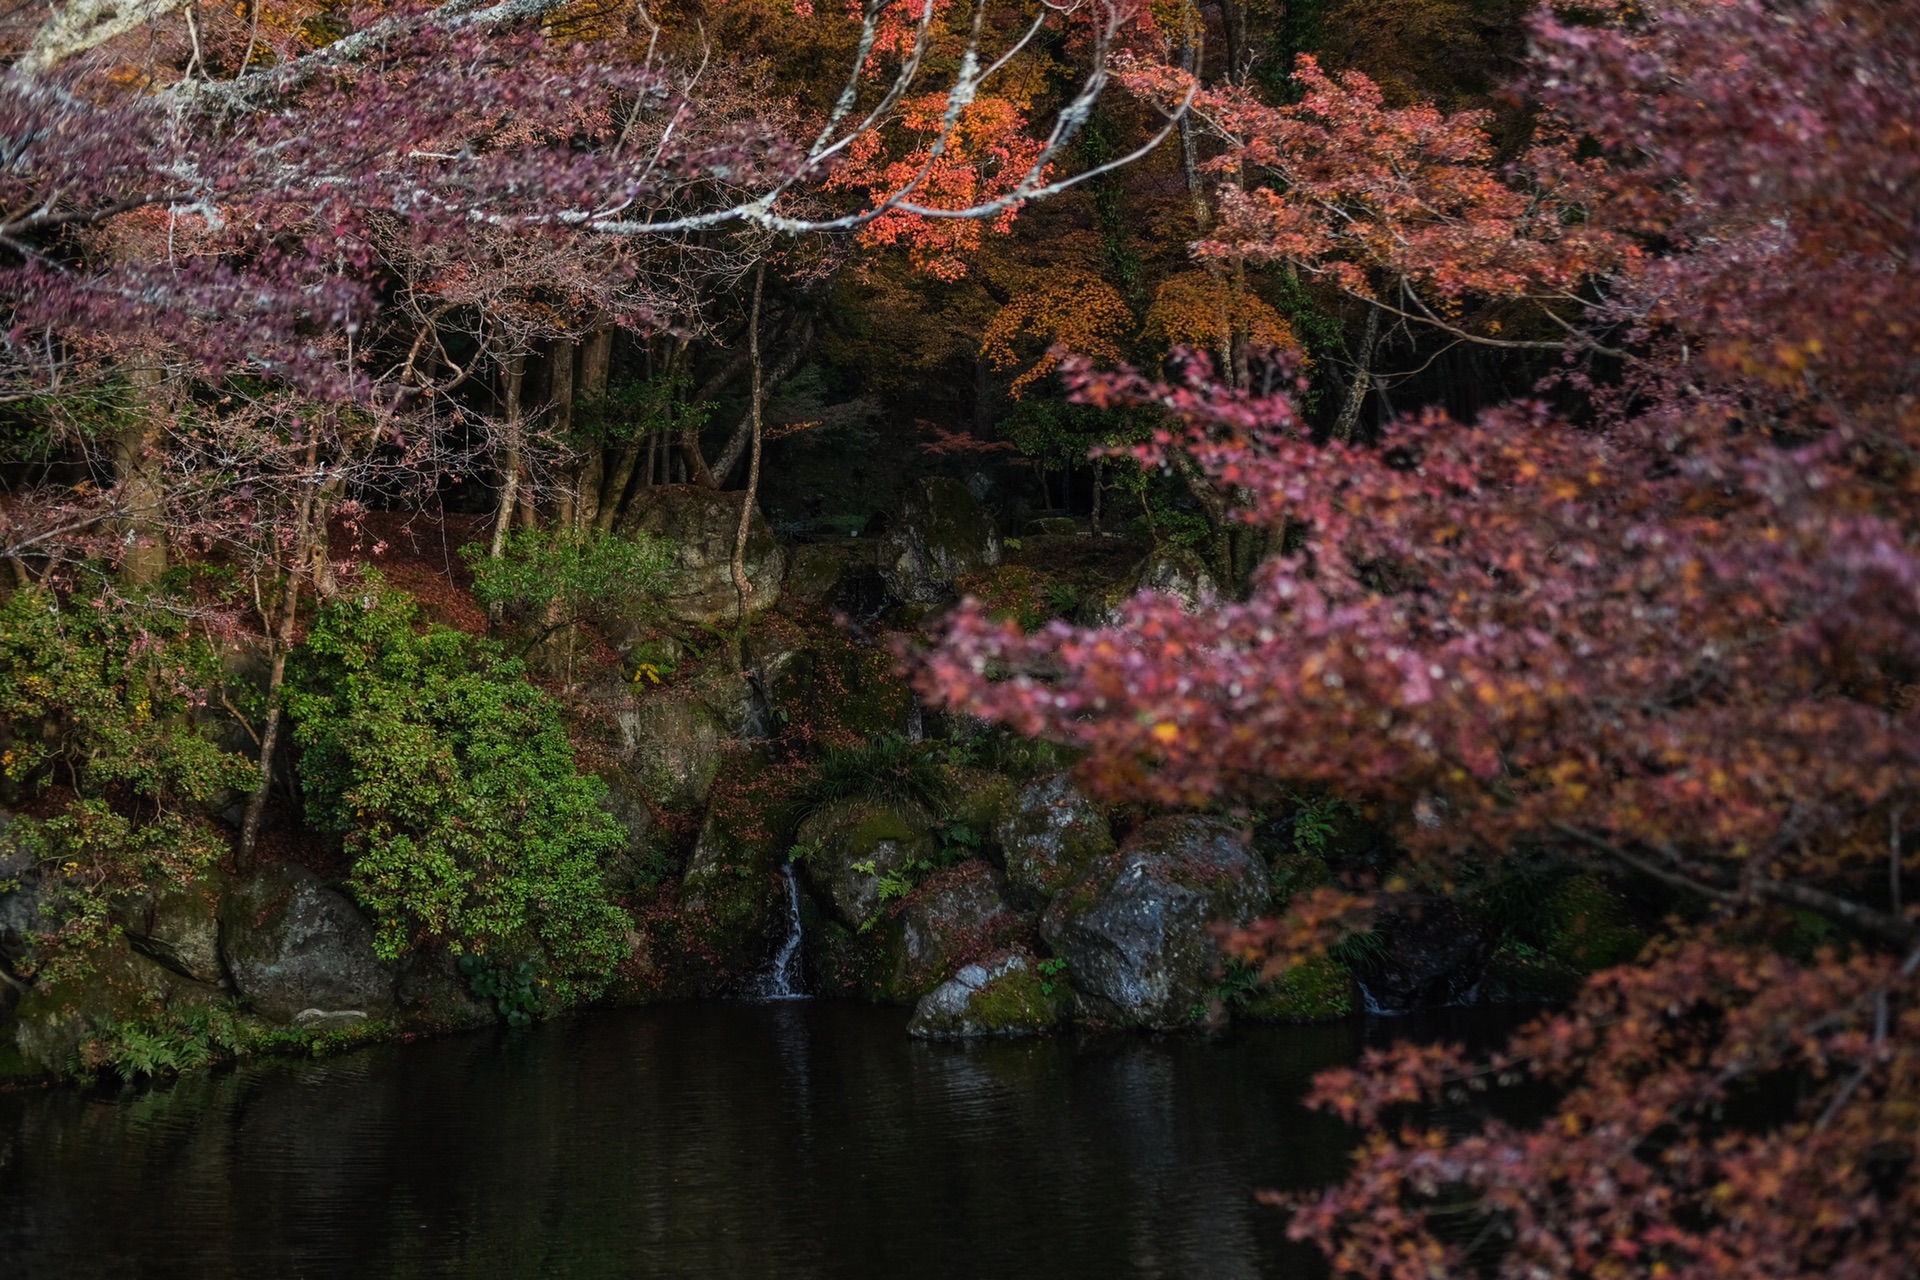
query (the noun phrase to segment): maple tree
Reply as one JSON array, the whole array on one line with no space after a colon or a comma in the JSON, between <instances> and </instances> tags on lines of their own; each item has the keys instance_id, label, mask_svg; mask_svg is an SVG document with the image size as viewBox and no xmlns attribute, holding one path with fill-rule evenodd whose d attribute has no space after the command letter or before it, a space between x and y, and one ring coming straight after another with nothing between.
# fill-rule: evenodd
<instances>
[{"instance_id":1,"label":"maple tree","mask_svg":"<svg viewBox=\"0 0 1920 1280\"><path fill-rule=\"evenodd\" d=\"M1358 78L1307 75L1309 99L1263 115L1245 156L1293 175L1222 221L1372 297L1383 274L1435 292L1558 288L1582 300L1569 342L1621 344L1621 381L1588 385L1592 423L1576 426L1522 404L1462 426L1434 413L1392 425L1376 449L1311 438L1291 394L1221 385L1200 355L1172 380L1064 366L1084 403L1157 407L1167 422L1140 460L1193 459L1282 550L1253 572L1244 598L1199 606L1143 595L1113 628L1050 627L1031 635L964 610L925 670L926 689L967 709L1086 749L1088 777L1111 793L1180 806L1268 801L1317 787L1372 804L1395 823L1408 862L1399 879L1319 890L1229 945L1275 973L1414 890L1443 887L1461 867L1542 851L1658 881L1699 906L1630 965L1603 973L1487 1061L1450 1046L1399 1046L1321 1079L1312 1097L1364 1130L1351 1177L1294 1203L1293 1235L1322 1244L1342 1274L1426 1279L1481 1265L1510 1276L1903 1276L1920 1253L1920 928L1906 894L1920 737L1912 694L1920 619L1920 529L1914 518L1920 421L1913 244L1920 243L1920 44L1896 7L1855 0L1766 3L1675 4L1610 23L1538 18L1531 88L1591 150L1580 162L1584 219L1542 218L1510 188L1492 189L1483 145L1436 113L1388 111ZM1549 1085L1553 1100L1538 1124L1474 1115L1471 1099L1517 1080ZM1830 942L1799 955L1778 945L1784 911L1825 919Z\"/></svg>"}]
</instances>

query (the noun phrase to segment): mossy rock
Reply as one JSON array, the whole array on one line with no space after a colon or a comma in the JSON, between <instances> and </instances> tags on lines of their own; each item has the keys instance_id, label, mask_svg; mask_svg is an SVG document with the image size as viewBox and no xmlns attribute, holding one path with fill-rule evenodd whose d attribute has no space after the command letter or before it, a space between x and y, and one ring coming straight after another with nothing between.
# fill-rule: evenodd
<instances>
[{"instance_id":1,"label":"mossy rock","mask_svg":"<svg viewBox=\"0 0 1920 1280\"><path fill-rule=\"evenodd\" d=\"M1001 874L977 857L932 875L902 900L889 907L871 931L880 956L870 997L890 1004L914 1004L965 959L1007 945L1024 929L1020 919L1005 905Z\"/></svg>"},{"instance_id":2,"label":"mossy rock","mask_svg":"<svg viewBox=\"0 0 1920 1280\"><path fill-rule=\"evenodd\" d=\"M90 971L55 982L38 983L21 996L11 1015L0 1023L0 1079L53 1079L80 1070L79 1053L88 1040L115 1027L156 1023L183 1012L225 1006L228 997L215 986L187 979L115 941L102 946L91 958Z\"/></svg>"},{"instance_id":3,"label":"mossy rock","mask_svg":"<svg viewBox=\"0 0 1920 1280\"><path fill-rule=\"evenodd\" d=\"M1287 1023L1307 1023L1338 1020L1351 1015L1360 1004L1359 990L1351 973L1338 961L1326 955L1310 958L1292 967L1283 975L1257 989L1243 1007L1244 1015L1255 1021Z\"/></svg>"},{"instance_id":4,"label":"mossy rock","mask_svg":"<svg viewBox=\"0 0 1920 1280\"><path fill-rule=\"evenodd\" d=\"M801 825L796 840L803 878L828 912L844 926L858 931L876 919L882 904L881 878L909 873L914 864L931 864L938 852L929 815L914 807L852 797L829 805L809 816Z\"/></svg>"},{"instance_id":5,"label":"mossy rock","mask_svg":"<svg viewBox=\"0 0 1920 1280\"><path fill-rule=\"evenodd\" d=\"M1001 539L991 517L962 482L945 477L923 477L910 485L881 542L878 569L890 593L907 603L933 603L951 595L954 582L965 574L999 563L1002 553Z\"/></svg>"},{"instance_id":6,"label":"mossy rock","mask_svg":"<svg viewBox=\"0 0 1920 1280\"><path fill-rule=\"evenodd\" d=\"M1022 909L1039 909L1096 859L1110 853L1115 845L1105 810L1077 789L1065 772L1034 781L1020 790L1010 811L995 830L1006 868L1010 899Z\"/></svg>"},{"instance_id":7,"label":"mossy rock","mask_svg":"<svg viewBox=\"0 0 1920 1280\"><path fill-rule=\"evenodd\" d=\"M842 633L834 633L799 651L764 675L764 688L769 706L785 727L799 727L818 740L839 744L907 731L913 705L913 695L897 670L897 662L890 650L855 646Z\"/></svg>"},{"instance_id":8,"label":"mossy rock","mask_svg":"<svg viewBox=\"0 0 1920 1280\"><path fill-rule=\"evenodd\" d=\"M745 493L689 485L643 487L635 494L619 525L620 533L644 532L670 541L674 548L673 575L669 589L656 601L648 602L685 627L712 627L734 624L741 616L742 601L732 575L731 565ZM749 617L778 603L786 558L765 518L757 508L750 515L743 567L752 590L744 605Z\"/></svg>"},{"instance_id":9,"label":"mossy rock","mask_svg":"<svg viewBox=\"0 0 1920 1280\"><path fill-rule=\"evenodd\" d=\"M855 538L800 545L790 551L786 581L783 586L783 602L789 606L819 605L829 600L849 573L872 572L877 542Z\"/></svg>"},{"instance_id":10,"label":"mossy rock","mask_svg":"<svg viewBox=\"0 0 1920 1280\"><path fill-rule=\"evenodd\" d=\"M615 713L621 736L621 772L638 793L666 810L696 810L706 801L719 770L729 738L723 720L704 702L676 691L650 689L639 694Z\"/></svg>"},{"instance_id":11,"label":"mossy rock","mask_svg":"<svg viewBox=\"0 0 1920 1280\"><path fill-rule=\"evenodd\" d=\"M913 1036L932 1039L962 1039L1035 1035L1056 1027L1062 1019L1064 1004L1057 989L1042 979L1032 958L1023 952L1009 952L965 965L949 980L922 997L907 1030Z\"/></svg>"},{"instance_id":12,"label":"mossy rock","mask_svg":"<svg viewBox=\"0 0 1920 1280\"><path fill-rule=\"evenodd\" d=\"M997 830L1015 807L1019 793L1018 784L1007 776L986 770L960 766L946 766L942 770L953 798L949 815L952 822L964 825L982 839L982 854L997 863L1001 862Z\"/></svg>"},{"instance_id":13,"label":"mossy rock","mask_svg":"<svg viewBox=\"0 0 1920 1280\"><path fill-rule=\"evenodd\" d=\"M1080 532L1078 522L1070 517L1043 517L1029 520L1025 529L1028 537L1053 536L1075 536Z\"/></svg>"},{"instance_id":14,"label":"mossy rock","mask_svg":"<svg viewBox=\"0 0 1920 1280\"><path fill-rule=\"evenodd\" d=\"M1625 899L1608 881L1594 874L1582 874L1569 877L1556 889L1545 909L1549 920L1548 951L1553 958L1584 975L1633 960L1644 946L1647 937L1630 923Z\"/></svg>"},{"instance_id":15,"label":"mossy rock","mask_svg":"<svg viewBox=\"0 0 1920 1280\"><path fill-rule=\"evenodd\" d=\"M1106 600L1106 619L1110 624L1118 622L1125 602L1143 591L1150 591L1176 599L1189 611L1218 594L1218 585L1206 562L1192 549L1171 543L1161 543L1154 546L1142 562L1122 584L1108 593Z\"/></svg>"},{"instance_id":16,"label":"mossy rock","mask_svg":"<svg viewBox=\"0 0 1920 1280\"><path fill-rule=\"evenodd\" d=\"M219 949L219 903L230 886L227 878L217 872L186 884L156 886L120 905L114 913L131 948L183 977L217 987L226 981Z\"/></svg>"},{"instance_id":17,"label":"mossy rock","mask_svg":"<svg viewBox=\"0 0 1920 1280\"><path fill-rule=\"evenodd\" d=\"M1271 893L1266 869L1239 828L1212 818L1176 815L1147 822L1117 851L1092 863L1078 879L1057 894L1041 918L1040 931L1055 954L1066 962L1081 1017L1117 1026L1169 1029L1190 1025L1193 1009L1209 997L1219 954L1216 932L1221 927L1248 923L1266 908Z\"/></svg>"}]
</instances>

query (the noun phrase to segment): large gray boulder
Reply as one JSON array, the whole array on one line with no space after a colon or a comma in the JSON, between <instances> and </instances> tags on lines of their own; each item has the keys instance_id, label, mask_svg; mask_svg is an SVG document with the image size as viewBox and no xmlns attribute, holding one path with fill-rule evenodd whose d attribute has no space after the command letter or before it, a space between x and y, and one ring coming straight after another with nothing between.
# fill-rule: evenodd
<instances>
[{"instance_id":1,"label":"large gray boulder","mask_svg":"<svg viewBox=\"0 0 1920 1280\"><path fill-rule=\"evenodd\" d=\"M1095 860L1113 850L1114 843L1105 811L1077 789L1065 773L1039 779L1020 790L1009 813L998 824L996 835L1004 857L1009 899L1023 909L1038 910Z\"/></svg>"},{"instance_id":2,"label":"large gray boulder","mask_svg":"<svg viewBox=\"0 0 1920 1280\"><path fill-rule=\"evenodd\" d=\"M665 809L694 810L705 803L722 762L728 735L723 721L705 702L651 686L614 713L621 736L621 770L639 793Z\"/></svg>"},{"instance_id":3,"label":"large gray boulder","mask_svg":"<svg viewBox=\"0 0 1920 1280\"><path fill-rule=\"evenodd\" d=\"M644 487L636 494L618 526L623 533L643 532L672 541L674 549L673 578L668 591L657 603L674 622L696 626L713 626L738 620L742 602L730 570L745 493L685 485ZM757 509L751 514L744 560L745 574L753 589L745 603L748 616L770 608L779 598L786 557L764 517Z\"/></svg>"},{"instance_id":4,"label":"large gray boulder","mask_svg":"<svg viewBox=\"0 0 1920 1280\"><path fill-rule=\"evenodd\" d=\"M930 876L887 913L881 926L881 949L885 962L880 975L880 990L873 993L892 1003L912 1004L939 983L962 960L1006 944L1023 926L1004 901L1000 873L980 859L970 859Z\"/></svg>"},{"instance_id":5,"label":"large gray boulder","mask_svg":"<svg viewBox=\"0 0 1920 1280\"><path fill-rule=\"evenodd\" d=\"M1002 549L1000 536L990 515L961 482L943 477L924 477L910 486L882 541L878 569L889 592L902 601L931 604L949 596L957 577L1000 563Z\"/></svg>"},{"instance_id":6,"label":"large gray boulder","mask_svg":"<svg viewBox=\"0 0 1920 1280\"><path fill-rule=\"evenodd\" d=\"M1148 591L1175 598L1188 612L1217 597L1218 587L1211 571L1200 555L1192 549L1170 543L1158 543L1122 584L1108 594L1102 622L1109 626L1121 623L1125 603L1140 592Z\"/></svg>"},{"instance_id":7,"label":"large gray boulder","mask_svg":"<svg viewBox=\"0 0 1920 1280\"><path fill-rule=\"evenodd\" d=\"M933 1039L959 1039L1032 1035L1049 1029L1061 1019L1058 992L1038 973L1031 957L1019 952L1008 952L963 966L955 975L922 998L907 1028L912 1036Z\"/></svg>"},{"instance_id":8,"label":"large gray boulder","mask_svg":"<svg viewBox=\"0 0 1920 1280\"><path fill-rule=\"evenodd\" d=\"M1041 934L1067 967L1082 1017L1121 1026L1167 1029L1190 1025L1211 984L1220 957L1214 927L1251 922L1268 904L1269 884L1265 868L1241 830L1216 819L1189 816L1160 818L1146 824L1119 849L1094 863L1054 899L1041 921Z\"/></svg>"},{"instance_id":9,"label":"large gray boulder","mask_svg":"<svg viewBox=\"0 0 1920 1280\"><path fill-rule=\"evenodd\" d=\"M262 1016L290 1023L310 1009L326 1014L356 1011L372 1017L392 1011L395 974L374 952L372 923L343 895L329 888L312 872L298 866L280 865L260 870L241 880L220 906L221 952L236 989Z\"/></svg>"},{"instance_id":10,"label":"large gray boulder","mask_svg":"<svg viewBox=\"0 0 1920 1280\"><path fill-rule=\"evenodd\" d=\"M849 929L860 929L876 921L882 904L881 880L888 875L906 874L914 863L930 863L938 851L927 815L914 807L861 798L851 798L829 804L808 817L799 828L795 855L808 886L832 916Z\"/></svg>"}]
</instances>

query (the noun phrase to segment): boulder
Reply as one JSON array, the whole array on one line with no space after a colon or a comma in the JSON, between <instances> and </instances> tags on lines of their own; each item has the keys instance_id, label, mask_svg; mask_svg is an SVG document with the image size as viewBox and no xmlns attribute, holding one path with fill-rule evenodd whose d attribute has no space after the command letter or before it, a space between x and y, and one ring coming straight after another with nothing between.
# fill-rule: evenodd
<instances>
[{"instance_id":1,"label":"boulder","mask_svg":"<svg viewBox=\"0 0 1920 1280\"><path fill-rule=\"evenodd\" d=\"M1113 850L1114 842L1104 810L1076 789L1067 774L1061 773L1035 781L1019 791L1011 811L998 825L996 836L1005 862L1009 899L1023 909L1038 910L1095 860Z\"/></svg>"},{"instance_id":2,"label":"boulder","mask_svg":"<svg viewBox=\"0 0 1920 1280\"><path fill-rule=\"evenodd\" d=\"M799 827L796 856L807 884L832 916L849 929L861 929L877 918L881 905L881 879L887 875L905 875L914 863L931 863L937 852L928 816L914 807L855 797L829 804L808 817Z\"/></svg>"},{"instance_id":3,"label":"boulder","mask_svg":"<svg viewBox=\"0 0 1920 1280\"><path fill-rule=\"evenodd\" d=\"M671 541L674 547L673 576L669 589L657 603L674 622L703 627L733 623L740 615L741 601L730 569L745 493L685 485L644 487L636 493L618 527L622 533L644 532ZM746 612L752 616L778 602L786 558L764 516L756 509L751 515L743 568L753 589L746 601Z\"/></svg>"},{"instance_id":4,"label":"boulder","mask_svg":"<svg viewBox=\"0 0 1920 1280\"><path fill-rule=\"evenodd\" d=\"M1167 1029L1190 1025L1210 986L1220 957L1214 927L1249 922L1268 904L1269 888L1266 870L1240 829L1216 819L1187 816L1151 820L1116 851L1096 861L1055 898L1041 919L1041 934L1067 966L1081 1017L1122 1026Z\"/></svg>"},{"instance_id":5,"label":"boulder","mask_svg":"<svg viewBox=\"0 0 1920 1280\"><path fill-rule=\"evenodd\" d=\"M1014 951L963 966L955 975L922 998L908 1027L909 1035L931 1039L957 1039L1037 1034L1059 1023L1061 1003L1028 955Z\"/></svg>"},{"instance_id":6,"label":"boulder","mask_svg":"<svg viewBox=\"0 0 1920 1280\"><path fill-rule=\"evenodd\" d=\"M498 1020L495 1007L473 995L469 981L460 973L457 960L446 947L419 948L405 956L399 964L395 988L397 1006L408 1023L426 1030L453 1030L489 1025ZM349 1016L361 1010L323 1011L311 1008L295 1016L296 1025L344 1024L356 1020Z\"/></svg>"},{"instance_id":7,"label":"boulder","mask_svg":"<svg viewBox=\"0 0 1920 1280\"><path fill-rule=\"evenodd\" d=\"M0 1024L0 1078L53 1078L79 1068L81 1048L96 1035L129 1025L164 1024L170 1015L220 1005L223 993L213 986L186 979L117 943L107 943L89 956L86 972L56 981L41 981L21 994L11 1016Z\"/></svg>"},{"instance_id":8,"label":"boulder","mask_svg":"<svg viewBox=\"0 0 1920 1280\"><path fill-rule=\"evenodd\" d=\"M615 717L621 736L621 770L635 790L664 809L695 810L706 801L720 766L729 735L721 718L703 701L663 689L648 688L616 711Z\"/></svg>"},{"instance_id":9,"label":"boulder","mask_svg":"<svg viewBox=\"0 0 1920 1280\"><path fill-rule=\"evenodd\" d=\"M226 885L224 877L214 875L184 885L155 887L131 901L116 913L130 948L177 974L212 986L226 982L220 956L218 910Z\"/></svg>"},{"instance_id":10,"label":"boulder","mask_svg":"<svg viewBox=\"0 0 1920 1280\"><path fill-rule=\"evenodd\" d=\"M1498 940L1495 928L1446 898L1434 897L1403 903L1375 922L1383 952L1357 976L1370 1013L1395 1014L1472 1002Z\"/></svg>"},{"instance_id":11,"label":"boulder","mask_svg":"<svg viewBox=\"0 0 1920 1280\"><path fill-rule=\"evenodd\" d=\"M328 888L313 872L297 866L279 865L262 869L239 881L220 907L221 953L236 990L264 1017L285 1022L310 1009L332 1012L354 1010L371 1015L390 1011L394 1003L394 972L374 953L372 924L345 895Z\"/></svg>"},{"instance_id":12,"label":"boulder","mask_svg":"<svg viewBox=\"0 0 1920 1280\"><path fill-rule=\"evenodd\" d=\"M877 928L885 961L879 973L880 989L872 993L891 1003L912 1004L930 990L961 961L1007 943L1023 927L1018 917L1007 906L1002 895L1003 882L998 872L981 859L969 859L929 877L890 910Z\"/></svg>"},{"instance_id":13,"label":"boulder","mask_svg":"<svg viewBox=\"0 0 1920 1280\"><path fill-rule=\"evenodd\" d=\"M0 966L15 971L29 971L38 965L43 936L57 929L62 921L42 909L44 905L51 908L57 886L50 882L33 858L18 849L0 845Z\"/></svg>"},{"instance_id":14,"label":"boulder","mask_svg":"<svg viewBox=\"0 0 1920 1280\"><path fill-rule=\"evenodd\" d=\"M963 484L947 477L923 477L910 486L895 517L890 522L879 551L879 572L889 592L900 600L916 603L934 603L950 595L954 581L962 575L1000 563L1002 544L992 518Z\"/></svg>"},{"instance_id":15,"label":"boulder","mask_svg":"<svg viewBox=\"0 0 1920 1280\"><path fill-rule=\"evenodd\" d=\"M1158 543L1123 583L1108 594L1104 620L1107 625L1117 625L1121 619L1123 604L1142 591L1151 591L1177 599L1189 611L1218 595L1217 583L1202 557L1190 548L1170 543Z\"/></svg>"}]
</instances>

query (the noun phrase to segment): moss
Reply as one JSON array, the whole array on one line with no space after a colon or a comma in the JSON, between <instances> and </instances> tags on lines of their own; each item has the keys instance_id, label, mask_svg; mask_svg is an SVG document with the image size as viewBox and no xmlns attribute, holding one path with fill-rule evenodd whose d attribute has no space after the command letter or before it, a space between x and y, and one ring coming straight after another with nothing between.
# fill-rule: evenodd
<instances>
[{"instance_id":1,"label":"moss","mask_svg":"<svg viewBox=\"0 0 1920 1280\"><path fill-rule=\"evenodd\" d=\"M972 997L968 1006L972 1020L993 1032L1038 1031L1051 1027L1059 1021L1060 1010L1053 996L1048 994L1039 975L1029 967L1011 970L994 979Z\"/></svg>"},{"instance_id":2,"label":"moss","mask_svg":"<svg viewBox=\"0 0 1920 1280\"><path fill-rule=\"evenodd\" d=\"M869 809L847 837L847 847L852 854L862 857L871 853L881 843L887 840L910 845L921 836L893 807L882 806Z\"/></svg>"},{"instance_id":3,"label":"moss","mask_svg":"<svg viewBox=\"0 0 1920 1280\"><path fill-rule=\"evenodd\" d=\"M1356 985L1350 972L1332 957L1320 956L1297 965L1279 979L1256 990L1246 1001L1244 1009L1247 1016L1257 1021L1298 1023L1336 1020L1350 1015L1356 1007Z\"/></svg>"},{"instance_id":4,"label":"moss","mask_svg":"<svg viewBox=\"0 0 1920 1280\"><path fill-rule=\"evenodd\" d=\"M1591 973L1632 960L1645 944L1645 936L1628 922L1625 900L1602 878L1589 874L1572 876L1559 887L1548 904L1547 951L1550 957L1581 973Z\"/></svg>"}]
</instances>

